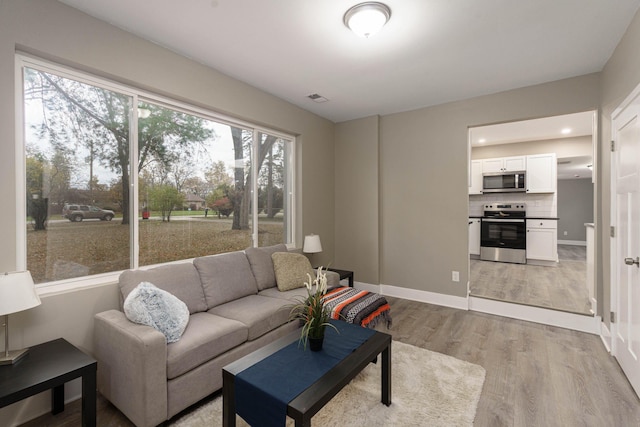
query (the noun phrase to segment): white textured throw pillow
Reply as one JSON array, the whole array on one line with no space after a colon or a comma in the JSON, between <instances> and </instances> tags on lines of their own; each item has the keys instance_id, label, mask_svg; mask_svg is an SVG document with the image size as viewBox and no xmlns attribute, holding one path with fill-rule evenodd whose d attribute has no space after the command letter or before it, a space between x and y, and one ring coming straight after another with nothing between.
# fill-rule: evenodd
<instances>
[{"instance_id":1,"label":"white textured throw pillow","mask_svg":"<svg viewBox=\"0 0 640 427\"><path fill-rule=\"evenodd\" d=\"M187 326L189 319L189 311L185 303L170 293L158 288L154 285L148 282L142 282L132 290L125 300L123 306L126 317L133 322L150 326L158 330L164 334L168 343L175 342L179 340Z\"/></svg>"}]
</instances>

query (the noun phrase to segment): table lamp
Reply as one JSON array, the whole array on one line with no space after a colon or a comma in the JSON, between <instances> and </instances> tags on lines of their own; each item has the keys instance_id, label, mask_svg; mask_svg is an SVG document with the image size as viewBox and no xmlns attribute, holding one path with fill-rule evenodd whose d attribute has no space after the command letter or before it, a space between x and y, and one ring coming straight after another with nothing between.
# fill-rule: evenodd
<instances>
[{"instance_id":1,"label":"table lamp","mask_svg":"<svg viewBox=\"0 0 640 427\"><path fill-rule=\"evenodd\" d=\"M322 247L319 235L311 234L306 236L305 235L303 246L303 253L317 253L322 252Z\"/></svg>"},{"instance_id":2,"label":"table lamp","mask_svg":"<svg viewBox=\"0 0 640 427\"><path fill-rule=\"evenodd\" d=\"M319 235L312 234L305 236L302 250L304 254L305 253L312 254L322 252L322 247ZM312 257L310 254L309 259L313 266Z\"/></svg>"},{"instance_id":3,"label":"table lamp","mask_svg":"<svg viewBox=\"0 0 640 427\"><path fill-rule=\"evenodd\" d=\"M0 273L0 315L4 316L5 349L4 354L0 354L0 365L14 364L27 353L28 349L9 351L9 338L8 315L35 307L42 304L36 292L33 280L29 271L21 271L19 272L12 272Z\"/></svg>"}]
</instances>

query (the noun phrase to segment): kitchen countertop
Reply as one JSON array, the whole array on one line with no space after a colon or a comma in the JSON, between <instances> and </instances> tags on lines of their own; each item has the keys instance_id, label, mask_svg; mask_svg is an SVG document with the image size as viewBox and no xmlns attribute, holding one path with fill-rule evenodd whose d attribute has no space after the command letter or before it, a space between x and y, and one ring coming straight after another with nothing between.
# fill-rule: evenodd
<instances>
[{"instance_id":1,"label":"kitchen countertop","mask_svg":"<svg viewBox=\"0 0 640 427\"><path fill-rule=\"evenodd\" d=\"M531 216L527 216L523 218L517 218L519 219L523 219L542 220L559 220L559 218L557 217L547 217ZM468 218L492 218L481 215L479 216L477 215L469 215Z\"/></svg>"}]
</instances>

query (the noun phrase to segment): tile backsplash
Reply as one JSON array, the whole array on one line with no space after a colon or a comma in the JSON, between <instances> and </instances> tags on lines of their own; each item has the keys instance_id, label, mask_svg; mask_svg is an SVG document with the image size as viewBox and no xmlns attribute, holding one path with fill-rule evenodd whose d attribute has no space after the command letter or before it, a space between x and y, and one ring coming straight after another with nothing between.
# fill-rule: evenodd
<instances>
[{"instance_id":1,"label":"tile backsplash","mask_svg":"<svg viewBox=\"0 0 640 427\"><path fill-rule=\"evenodd\" d=\"M510 203L526 203L526 216L537 217L557 217L557 193L547 194L499 193L496 194L478 195L469 195L469 216L481 216L483 213L485 203L486 204L501 202Z\"/></svg>"}]
</instances>

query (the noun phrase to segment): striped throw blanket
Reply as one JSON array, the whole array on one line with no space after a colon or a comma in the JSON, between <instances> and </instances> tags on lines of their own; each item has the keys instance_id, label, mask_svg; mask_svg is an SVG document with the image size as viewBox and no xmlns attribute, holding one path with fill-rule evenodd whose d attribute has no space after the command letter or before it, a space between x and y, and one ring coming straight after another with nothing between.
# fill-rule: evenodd
<instances>
[{"instance_id":1,"label":"striped throw blanket","mask_svg":"<svg viewBox=\"0 0 640 427\"><path fill-rule=\"evenodd\" d=\"M390 307L386 299L382 296L378 294L349 287L341 287L328 291L323 299L325 307L331 308L331 318L343 320L349 323L361 325L363 327L374 328L380 321L385 321L388 327L391 323Z\"/></svg>"}]
</instances>

